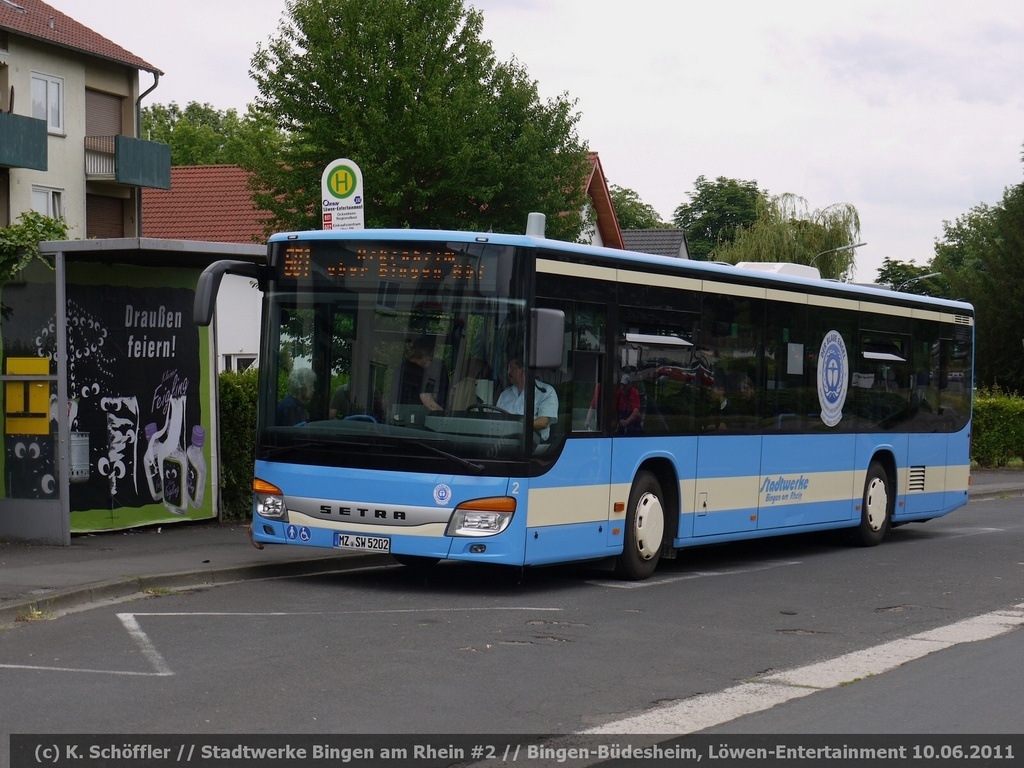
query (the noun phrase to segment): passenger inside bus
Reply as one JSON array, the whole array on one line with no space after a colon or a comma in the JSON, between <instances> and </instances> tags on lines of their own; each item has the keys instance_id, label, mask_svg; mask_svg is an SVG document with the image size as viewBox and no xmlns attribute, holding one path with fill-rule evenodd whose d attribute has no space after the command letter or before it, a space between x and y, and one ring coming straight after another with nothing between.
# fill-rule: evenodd
<instances>
[{"instance_id":1,"label":"passenger inside bus","mask_svg":"<svg viewBox=\"0 0 1024 768\"><path fill-rule=\"evenodd\" d=\"M719 420L718 427L726 429L750 429L756 426L756 406L754 381L750 373L742 371L734 371L725 376L725 387L719 391L721 399L719 406Z\"/></svg>"},{"instance_id":2,"label":"passenger inside bus","mask_svg":"<svg viewBox=\"0 0 1024 768\"><path fill-rule=\"evenodd\" d=\"M427 337L421 337L412 343L403 361L397 391L397 403L406 405L420 403L432 412L443 412L444 408L440 403L444 402L447 379L436 370L433 364L433 345Z\"/></svg>"},{"instance_id":3,"label":"passenger inside bus","mask_svg":"<svg viewBox=\"0 0 1024 768\"><path fill-rule=\"evenodd\" d=\"M310 368L300 368L291 370L288 379L288 393L279 403L276 410L276 423L280 426L291 426L304 423L309 419L309 405L314 394L316 379L315 375Z\"/></svg>"},{"instance_id":4,"label":"passenger inside bus","mask_svg":"<svg viewBox=\"0 0 1024 768\"><path fill-rule=\"evenodd\" d=\"M372 416L372 419L362 419L369 421L373 420L379 422L384 420L384 405L382 396L379 390L374 388L372 394L373 403L368 411L352 398L350 383L345 383L336 390L332 397L328 413L330 419L343 419L364 416Z\"/></svg>"},{"instance_id":5,"label":"passenger inside bus","mask_svg":"<svg viewBox=\"0 0 1024 768\"><path fill-rule=\"evenodd\" d=\"M328 413L329 418L335 418L342 419L351 415L355 412L350 395L350 384L347 383L340 386L334 393L331 400Z\"/></svg>"},{"instance_id":6,"label":"passenger inside bus","mask_svg":"<svg viewBox=\"0 0 1024 768\"><path fill-rule=\"evenodd\" d=\"M642 433L642 419L640 395L629 374L625 373L621 376L619 388L615 391L614 404L617 420L617 435L634 435Z\"/></svg>"}]
</instances>

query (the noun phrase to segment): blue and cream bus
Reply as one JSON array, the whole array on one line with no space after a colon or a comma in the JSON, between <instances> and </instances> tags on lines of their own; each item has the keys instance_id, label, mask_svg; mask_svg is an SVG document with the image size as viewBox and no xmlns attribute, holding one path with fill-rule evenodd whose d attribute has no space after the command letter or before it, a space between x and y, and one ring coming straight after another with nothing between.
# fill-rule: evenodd
<instances>
[{"instance_id":1,"label":"blue and cream bus","mask_svg":"<svg viewBox=\"0 0 1024 768\"><path fill-rule=\"evenodd\" d=\"M968 502L974 315L969 304L819 279L813 268L756 264L722 265L547 240L539 233L520 235L447 231L387 230L315 231L277 234L269 240L267 265L220 261L206 270L196 289L196 322L208 325L222 274L250 274L264 291L252 533L256 543L389 553L402 564L426 564L446 560L529 566L588 560L608 561L624 578L646 579L660 561L690 546L837 528L858 544L875 546L895 526L945 515Z\"/></svg>"}]
</instances>

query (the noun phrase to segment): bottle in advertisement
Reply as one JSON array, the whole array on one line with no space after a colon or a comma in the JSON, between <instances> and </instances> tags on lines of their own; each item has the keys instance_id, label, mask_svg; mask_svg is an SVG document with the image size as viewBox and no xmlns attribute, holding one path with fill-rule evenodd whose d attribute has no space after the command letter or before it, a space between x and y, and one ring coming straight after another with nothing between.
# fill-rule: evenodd
<instances>
[{"instance_id":1,"label":"bottle in advertisement","mask_svg":"<svg viewBox=\"0 0 1024 768\"><path fill-rule=\"evenodd\" d=\"M204 496L207 468L203 453L206 433L204 428L200 425L195 425L192 430L191 443L186 452L187 466L187 477L186 477L188 501L192 507L198 508L202 505Z\"/></svg>"},{"instance_id":2,"label":"bottle in advertisement","mask_svg":"<svg viewBox=\"0 0 1024 768\"><path fill-rule=\"evenodd\" d=\"M171 398L167 433L160 450L160 460L163 501L166 508L175 514L183 515L187 512L188 502L186 490L186 458L182 443L185 408L185 397Z\"/></svg>"},{"instance_id":3,"label":"bottle in advertisement","mask_svg":"<svg viewBox=\"0 0 1024 768\"><path fill-rule=\"evenodd\" d=\"M152 422L146 425L145 430L147 445L143 458L143 464L150 495L155 502L163 499L159 451L161 432L156 423Z\"/></svg>"}]
</instances>

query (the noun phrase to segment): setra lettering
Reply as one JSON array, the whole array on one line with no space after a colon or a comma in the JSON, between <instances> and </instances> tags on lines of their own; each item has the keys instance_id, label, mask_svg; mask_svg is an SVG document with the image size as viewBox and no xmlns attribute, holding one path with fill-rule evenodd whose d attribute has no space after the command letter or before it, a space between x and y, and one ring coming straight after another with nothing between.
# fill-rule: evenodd
<instances>
[{"instance_id":1,"label":"setra lettering","mask_svg":"<svg viewBox=\"0 0 1024 768\"><path fill-rule=\"evenodd\" d=\"M391 510L385 509L348 506L340 506L336 508L331 505L320 505L319 511L322 515L337 515L341 517L354 518L384 520L407 520L407 513L401 510Z\"/></svg>"}]
</instances>

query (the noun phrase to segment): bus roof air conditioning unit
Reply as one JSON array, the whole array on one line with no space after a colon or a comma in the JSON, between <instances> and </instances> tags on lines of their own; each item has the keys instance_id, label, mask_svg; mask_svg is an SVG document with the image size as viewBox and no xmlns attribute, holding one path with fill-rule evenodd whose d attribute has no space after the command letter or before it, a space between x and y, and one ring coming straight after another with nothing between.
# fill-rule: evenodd
<instances>
[{"instance_id":1,"label":"bus roof air conditioning unit","mask_svg":"<svg viewBox=\"0 0 1024 768\"><path fill-rule=\"evenodd\" d=\"M780 275L805 278L806 279L821 279L820 272L816 267L792 263L754 262L738 262L736 265L737 268L761 271Z\"/></svg>"}]
</instances>

